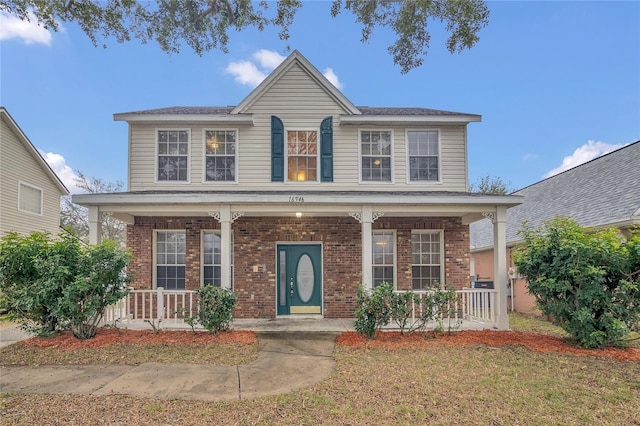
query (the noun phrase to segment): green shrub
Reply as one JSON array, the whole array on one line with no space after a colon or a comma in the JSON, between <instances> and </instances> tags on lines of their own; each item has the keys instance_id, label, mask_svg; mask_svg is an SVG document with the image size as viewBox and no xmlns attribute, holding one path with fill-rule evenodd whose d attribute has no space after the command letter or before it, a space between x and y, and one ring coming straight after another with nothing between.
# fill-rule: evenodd
<instances>
[{"instance_id":1,"label":"green shrub","mask_svg":"<svg viewBox=\"0 0 640 426\"><path fill-rule=\"evenodd\" d=\"M196 321L211 333L216 333L228 330L232 322L232 310L237 301L236 295L230 290L208 284L208 285L201 287L197 290L198 298L198 312L196 317Z\"/></svg>"},{"instance_id":2,"label":"green shrub","mask_svg":"<svg viewBox=\"0 0 640 426\"><path fill-rule=\"evenodd\" d=\"M537 230L526 227L522 233L525 244L515 252L514 261L519 271L528 281L530 293L534 295L541 312L550 316L583 347L597 348L609 345L621 345L630 331L638 330L640 322L640 230L636 229L626 237L614 228L591 232L582 228L574 221L559 217Z\"/></svg>"},{"instance_id":3,"label":"green shrub","mask_svg":"<svg viewBox=\"0 0 640 426\"><path fill-rule=\"evenodd\" d=\"M359 286L356 297L357 308L355 312L356 318L354 322L354 327L356 331L368 338L374 337L377 330L389 324L391 317L391 300L393 296L393 288L391 284L387 283L382 283L371 291L362 286Z\"/></svg>"},{"instance_id":4,"label":"green shrub","mask_svg":"<svg viewBox=\"0 0 640 426\"><path fill-rule=\"evenodd\" d=\"M129 292L127 288L128 278L123 272L131 257L126 250L118 247L116 242L112 240L105 240L101 244L83 248L78 273L75 280L64 287L63 296L58 305L57 312L58 317L69 325L75 337L82 339L94 337L106 307L127 296Z\"/></svg>"},{"instance_id":5,"label":"green shrub","mask_svg":"<svg viewBox=\"0 0 640 426\"><path fill-rule=\"evenodd\" d=\"M0 240L0 290L6 294L12 314L22 328L38 335L47 335L61 329L72 328L75 336L81 338L92 337L105 307L125 295L123 287L127 280L123 270L129 260L128 253L108 240L97 246L85 246L75 237L64 232L55 238L47 233L35 232L25 236L12 232Z\"/></svg>"}]
</instances>

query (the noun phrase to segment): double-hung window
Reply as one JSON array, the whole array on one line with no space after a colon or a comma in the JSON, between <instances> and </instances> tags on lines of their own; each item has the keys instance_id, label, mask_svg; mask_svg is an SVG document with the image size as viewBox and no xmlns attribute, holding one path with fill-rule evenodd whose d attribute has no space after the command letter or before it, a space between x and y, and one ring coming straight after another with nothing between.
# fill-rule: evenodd
<instances>
[{"instance_id":1,"label":"double-hung window","mask_svg":"<svg viewBox=\"0 0 640 426\"><path fill-rule=\"evenodd\" d=\"M395 231L383 231L377 230L372 232L372 266L373 286L374 288L384 282L394 285L395 281Z\"/></svg>"},{"instance_id":2,"label":"double-hung window","mask_svg":"<svg viewBox=\"0 0 640 426\"><path fill-rule=\"evenodd\" d=\"M236 130L205 130L205 181L225 181L234 182L236 179Z\"/></svg>"},{"instance_id":3,"label":"double-hung window","mask_svg":"<svg viewBox=\"0 0 640 426\"><path fill-rule=\"evenodd\" d=\"M360 130L360 137L361 167L361 181L386 182L391 182L392 170L391 172L392 155L392 135L391 131L380 131Z\"/></svg>"},{"instance_id":4,"label":"double-hung window","mask_svg":"<svg viewBox=\"0 0 640 426\"><path fill-rule=\"evenodd\" d=\"M413 290L426 290L430 288L439 288L442 283L443 275L443 252L442 231L433 231L417 230L411 232L412 268L412 284Z\"/></svg>"},{"instance_id":5,"label":"double-hung window","mask_svg":"<svg viewBox=\"0 0 640 426\"><path fill-rule=\"evenodd\" d=\"M318 132L306 130L291 130L287 132L287 181L318 181Z\"/></svg>"},{"instance_id":6,"label":"double-hung window","mask_svg":"<svg viewBox=\"0 0 640 426\"><path fill-rule=\"evenodd\" d=\"M185 284L186 233L182 231L156 231L156 287L162 287L166 290L185 290Z\"/></svg>"},{"instance_id":7,"label":"double-hung window","mask_svg":"<svg viewBox=\"0 0 640 426\"><path fill-rule=\"evenodd\" d=\"M42 215L43 193L42 189L20 182L19 185L19 196L18 209L21 211L27 212L39 215Z\"/></svg>"},{"instance_id":8,"label":"double-hung window","mask_svg":"<svg viewBox=\"0 0 640 426\"><path fill-rule=\"evenodd\" d=\"M167 181L188 182L188 162L190 134L189 130L157 130L157 150L158 154L157 163L157 181Z\"/></svg>"},{"instance_id":9,"label":"double-hung window","mask_svg":"<svg viewBox=\"0 0 640 426\"><path fill-rule=\"evenodd\" d=\"M203 231L203 266L202 281L203 285L208 285L210 284L218 287L222 286L221 273L222 269L221 258L221 244L222 244L220 231ZM231 243L231 280L233 276L233 240Z\"/></svg>"},{"instance_id":10,"label":"double-hung window","mask_svg":"<svg viewBox=\"0 0 640 426\"><path fill-rule=\"evenodd\" d=\"M422 130L418 131L407 131L409 167L409 181L425 181L438 182L440 178L439 167L439 132L436 130Z\"/></svg>"}]
</instances>

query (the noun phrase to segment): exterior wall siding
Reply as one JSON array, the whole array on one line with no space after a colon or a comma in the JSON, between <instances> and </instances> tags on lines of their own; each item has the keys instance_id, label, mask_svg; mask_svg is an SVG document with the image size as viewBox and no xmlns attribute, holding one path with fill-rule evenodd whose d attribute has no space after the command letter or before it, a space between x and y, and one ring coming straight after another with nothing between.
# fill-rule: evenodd
<instances>
[{"instance_id":1,"label":"exterior wall siding","mask_svg":"<svg viewBox=\"0 0 640 426\"><path fill-rule=\"evenodd\" d=\"M61 193L48 174L42 169L42 165L35 159L2 118L0 133L0 192L2 199L0 206L0 237L6 233L14 231L25 234L35 231L42 231L57 234L60 230L60 199ZM19 181L42 190L42 216L19 210L18 205Z\"/></svg>"},{"instance_id":2,"label":"exterior wall siding","mask_svg":"<svg viewBox=\"0 0 640 426\"><path fill-rule=\"evenodd\" d=\"M233 288L238 298L238 304L234 312L235 318L273 318L276 314L276 247L277 243L300 242L321 242L323 249L323 313L326 318L350 318L354 315L356 290L361 281L361 224L351 218L321 217L307 219L243 217L234 222L232 228L234 244ZM373 229L394 229L397 233L397 286L399 290L411 289L411 229L444 229L446 283L459 288L469 286L469 237L468 226L462 224L459 218L382 218L374 223ZM200 285L200 236L203 229L219 229L218 221L210 218L194 217L179 218L169 217L136 217L134 225L129 225L127 235L129 247L133 250L134 258L130 266L134 279L132 286L137 289L153 289L153 230L186 230L187 249L186 258L186 289L197 289Z\"/></svg>"},{"instance_id":3,"label":"exterior wall siding","mask_svg":"<svg viewBox=\"0 0 640 426\"><path fill-rule=\"evenodd\" d=\"M129 191L160 190L292 190L326 190L425 191L467 191L466 156L466 133L464 125L446 126L410 126L409 129L436 129L440 131L441 154L441 183L407 183L407 171L406 128L395 126L373 126L339 125L339 115L348 113L299 66L295 65L248 108L247 113L253 114L255 126L237 125L173 123L143 124L131 124L130 131ZM271 182L271 138L270 119L274 114L283 120L285 130L296 129L320 130L322 120L331 115L334 119L334 151L333 155L334 181L330 183L308 182ZM203 182L203 129L238 129L237 157L238 169L237 183ZM156 129L189 129L191 134L189 166L189 183L156 182ZM361 129L393 130L393 166L394 175L392 183L360 183L359 131Z\"/></svg>"}]
</instances>

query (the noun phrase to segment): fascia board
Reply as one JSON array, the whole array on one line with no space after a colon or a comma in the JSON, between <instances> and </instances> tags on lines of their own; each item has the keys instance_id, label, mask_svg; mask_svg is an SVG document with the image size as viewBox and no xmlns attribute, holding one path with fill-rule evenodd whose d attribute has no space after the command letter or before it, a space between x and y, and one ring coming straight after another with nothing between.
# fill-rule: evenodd
<instances>
[{"instance_id":1,"label":"fascia board","mask_svg":"<svg viewBox=\"0 0 640 426\"><path fill-rule=\"evenodd\" d=\"M290 194L276 193L263 193L259 194L251 193L217 193L208 193L178 194L174 193L160 194L128 194L124 193L114 194L78 194L73 196L73 202L82 205L134 205L179 204L225 204L270 205L285 204L291 208ZM524 197L516 196L500 196L496 197L439 195L433 196L424 195L416 196L409 195L353 194L323 194L319 193L309 194L300 193L305 200L300 206L311 205L336 204L374 204L387 207L392 210L397 209L402 210L401 206L442 205L451 206L474 206L479 207L484 211L489 211L497 206L503 206L512 207L522 203Z\"/></svg>"},{"instance_id":2,"label":"fascia board","mask_svg":"<svg viewBox=\"0 0 640 426\"><path fill-rule=\"evenodd\" d=\"M481 122L481 115L457 115L411 116L398 116L390 115L376 116L368 115L370 116L360 115L356 116L344 115L339 115L339 125L358 125L381 124L406 124L410 125L425 124L466 124L472 122Z\"/></svg>"},{"instance_id":3,"label":"fascia board","mask_svg":"<svg viewBox=\"0 0 640 426\"><path fill-rule=\"evenodd\" d=\"M120 114L114 114L114 121L123 121L131 123L167 122L180 122L217 123L248 124L254 126L254 118L252 114L232 115L214 115L192 114L139 114L124 113Z\"/></svg>"}]
</instances>

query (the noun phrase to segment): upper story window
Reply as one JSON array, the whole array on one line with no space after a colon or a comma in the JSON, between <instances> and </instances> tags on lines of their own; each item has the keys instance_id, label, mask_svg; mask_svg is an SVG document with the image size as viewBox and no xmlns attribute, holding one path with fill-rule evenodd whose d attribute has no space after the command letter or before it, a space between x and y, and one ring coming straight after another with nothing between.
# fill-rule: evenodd
<instances>
[{"instance_id":1,"label":"upper story window","mask_svg":"<svg viewBox=\"0 0 640 426\"><path fill-rule=\"evenodd\" d=\"M157 181L171 181L188 182L188 164L190 133L188 130L157 130L157 147L158 157L157 162L158 166L157 173Z\"/></svg>"},{"instance_id":2,"label":"upper story window","mask_svg":"<svg viewBox=\"0 0 640 426\"><path fill-rule=\"evenodd\" d=\"M392 172L391 173L392 131L375 131L361 130L360 135L361 167L361 177L362 181L386 182L391 182Z\"/></svg>"},{"instance_id":3,"label":"upper story window","mask_svg":"<svg viewBox=\"0 0 640 426\"><path fill-rule=\"evenodd\" d=\"M19 197L18 210L41 215L43 214L43 202L42 198L43 193L42 189L20 182L19 185L19 192L18 199Z\"/></svg>"},{"instance_id":4,"label":"upper story window","mask_svg":"<svg viewBox=\"0 0 640 426\"><path fill-rule=\"evenodd\" d=\"M287 131L287 181L318 181L318 131L295 130L293 131Z\"/></svg>"},{"instance_id":5,"label":"upper story window","mask_svg":"<svg viewBox=\"0 0 640 426\"><path fill-rule=\"evenodd\" d=\"M409 162L409 181L439 181L439 132L435 130L426 130L422 131L407 131L408 150Z\"/></svg>"},{"instance_id":6,"label":"upper story window","mask_svg":"<svg viewBox=\"0 0 640 426\"><path fill-rule=\"evenodd\" d=\"M236 130L205 130L205 181L230 181L232 182L236 180Z\"/></svg>"}]
</instances>

